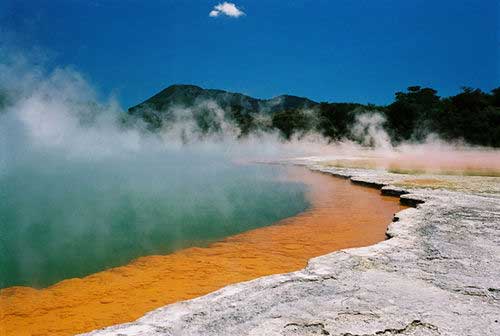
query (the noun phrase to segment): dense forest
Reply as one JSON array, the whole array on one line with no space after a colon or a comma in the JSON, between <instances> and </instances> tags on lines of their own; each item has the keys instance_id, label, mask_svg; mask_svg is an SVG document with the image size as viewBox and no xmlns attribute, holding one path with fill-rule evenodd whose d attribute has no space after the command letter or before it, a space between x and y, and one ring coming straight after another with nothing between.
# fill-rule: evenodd
<instances>
[{"instance_id":1,"label":"dense forest","mask_svg":"<svg viewBox=\"0 0 500 336\"><path fill-rule=\"evenodd\" d=\"M405 92L397 92L393 102L386 106L365 105L354 103L317 103L309 99L286 95L266 100L261 100L243 95L217 90L205 90L196 86L184 85L174 85L129 110L130 115L139 116L155 129L176 123L176 117L171 107L180 104L189 107L201 133L218 132L220 122L212 107L199 103L208 99L215 101L224 112L224 119L234 124L239 130L239 136L244 137L253 132L264 132L278 130L284 140L288 140L295 136L300 137L311 132L320 133L330 141L334 142L343 139L357 140L352 131L358 116L368 113L378 113L384 122L382 126L395 144L405 141L423 141L430 133L435 134L444 140L458 140L473 145L500 147L500 87L488 93L479 89L465 88L456 95L448 97L439 97L435 89L411 85Z\"/></svg>"},{"instance_id":2,"label":"dense forest","mask_svg":"<svg viewBox=\"0 0 500 336\"><path fill-rule=\"evenodd\" d=\"M384 127L394 143L398 143L402 141L421 141L432 132L444 140L461 140L473 145L500 147L500 88L494 89L489 94L477 89L465 88L457 95L444 98L439 97L435 89L416 86L411 86L404 92L396 92L394 101L387 106L364 106L353 104L323 103L319 104L318 109L319 122L316 130L330 139L335 140L351 137L350 131L356 119L356 115L368 111L377 111L386 119ZM277 126L285 137L291 135L290 130L297 126L292 122L284 124L282 116Z\"/></svg>"}]
</instances>

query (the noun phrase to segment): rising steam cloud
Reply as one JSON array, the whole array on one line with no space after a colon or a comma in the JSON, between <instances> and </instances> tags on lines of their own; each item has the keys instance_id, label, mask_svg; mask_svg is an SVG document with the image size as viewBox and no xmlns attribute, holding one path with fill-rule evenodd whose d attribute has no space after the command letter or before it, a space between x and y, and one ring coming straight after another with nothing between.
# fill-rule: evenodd
<instances>
[{"instance_id":1,"label":"rising steam cloud","mask_svg":"<svg viewBox=\"0 0 500 336\"><path fill-rule=\"evenodd\" d=\"M17 259L7 266L0 265L0 279L20 271L28 280L48 265L43 264L50 254L76 249L73 261L79 258L77 240L92 234L86 241L106 242L95 246L96 259L102 257L110 241L118 241L117 246L125 251L129 249L129 238L117 239L113 224L133 222L141 233L137 238L145 241L136 242L140 248L153 244L156 234L154 223L169 216L179 207L187 213L197 213L203 207L233 222L235 196L245 193L269 198L269 189L255 190L255 179L264 178L274 180L280 176L262 176L253 172L244 172L247 188L234 183L234 165L242 162L307 157L325 160L368 158L379 168L392 169L394 165L431 171L468 168L500 171L500 156L498 151L485 148L473 148L462 143L449 144L430 134L424 143L404 143L394 148L384 128L384 118L374 110L360 113L350 133L362 146L348 139L332 144L315 132L297 135L285 143L277 132L255 132L244 138L238 138L239 130L225 118L225 111L213 101L202 101L195 109L209 111L219 131L201 136L194 120L192 107L176 106L172 108L173 122L156 133L151 133L140 119L132 123L124 122L125 112L114 97L102 100L84 77L72 68L47 69L20 53L9 53L0 48L0 184L0 220L4 222L16 221L14 236L0 235L0 240ZM65 233L38 249L19 243L15 235L32 231L42 226L46 234L63 229ZM283 189L274 200L266 199L267 204L274 201L272 218L290 214L286 208L291 196L300 207L300 197ZM183 227L175 227L169 236L174 243L183 239ZM224 233L232 232L230 224L217 230L218 237ZM304 110L303 114L312 119L314 110ZM180 195L180 202L174 206L168 203ZM123 253L124 263L135 256ZM263 125L270 122L266 116L260 116ZM239 202L248 207L250 197ZM47 273L57 275L59 267ZM99 270L90 268L86 272Z\"/></svg>"},{"instance_id":2,"label":"rising steam cloud","mask_svg":"<svg viewBox=\"0 0 500 336\"><path fill-rule=\"evenodd\" d=\"M380 149L388 149L392 147L389 135L387 133L384 129L385 118L380 113L372 112L366 112L356 116L356 121L351 131L354 138L358 140L362 145Z\"/></svg>"},{"instance_id":3,"label":"rising steam cloud","mask_svg":"<svg viewBox=\"0 0 500 336\"><path fill-rule=\"evenodd\" d=\"M192 244L189 239L216 239L290 216L303 209L306 204L301 185L282 186L281 171L240 168L235 162L252 158L282 155L276 136L250 138L243 142L235 140L233 126L225 121L221 108L211 101L200 102L203 108L209 109L220 126L221 133L197 138L191 110L184 107L175 107L176 124L153 134L139 120L132 124L124 122L125 112L113 97L101 100L84 76L69 67L47 70L20 54L4 54L0 60L0 186L0 222L5 225L0 236L0 288L14 284L47 285L64 278L88 274L115 265L123 264L144 253L163 253ZM261 202L274 205L259 215L253 209L261 208ZM196 140L186 142L182 137ZM203 236L193 237L193 232ZM61 251L66 255L60 259Z\"/></svg>"},{"instance_id":4,"label":"rising steam cloud","mask_svg":"<svg viewBox=\"0 0 500 336\"><path fill-rule=\"evenodd\" d=\"M196 108L211 112L219 130L207 136L199 137L193 117L193 107L177 106L171 109L175 121L156 134L146 131L146 126L138 120L133 126L122 123L126 113L113 97L99 101L97 93L81 74L70 68L59 68L49 71L22 53L1 49L2 60L0 64L0 89L8 94L8 105L0 112L0 174L4 174L16 163L36 155L58 156L65 159L82 160L99 160L119 158L132 158L136 155L148 153L153 156L167 155L172 152L196 156L203 155L226 160L272 159L312 155L333 156L337 153L366 153L366 147L370 147L385 158L411 153L419 157L424 153L444 152L439 157L455 162L461 161L464 152L473 150L479 153L499 153L490 149L471 147L463 143L445 143L433 134L429 134L423 143L404 143L396 147L391 144L390 138L384 128L385 119L379 112L369 111L357 114L355 123L351 130L352 138L363 146L346 139L332 145L318 133L299 134L287 142L283 142L277 132L254 133L243 139L237 139L238 129L225 119L225 111L212 101L202 101ZM497 160L489 160L488 166L497 169ZM304 114L313 119L314 111L305 109ZM425 165L429 160L422 159L421 165ZM261 120L263 125L270 120ZM475 160L482 163L487 160Z\"/></svg>"}]
</instances>

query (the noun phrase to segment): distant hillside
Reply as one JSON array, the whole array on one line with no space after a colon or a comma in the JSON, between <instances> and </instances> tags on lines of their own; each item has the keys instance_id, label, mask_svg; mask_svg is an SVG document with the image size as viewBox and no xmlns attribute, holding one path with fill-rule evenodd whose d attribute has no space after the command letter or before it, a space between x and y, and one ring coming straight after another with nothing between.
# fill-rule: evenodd
<instances>
[{"instance_id":1,"label":"distant hillside","mask_svg":"<svg viewBox=\"0 0 500 336\"><path fill-rule=\"evenodd\" d=\"M190 108L195 116L201 113L207 113L206 108L206 104L210 102L216 103L227 115L229 120L235 120L258 114L271 115L276 112L286 110L294 110L310 108L319 104L309 99L288 95L284 95L269 99L258 99L239 93L228 92L222 90L204 89L198 86L192 85L172 85L137 105L129 108L128 113L134 116L140 117L147 121L153 129L163 126L165 122L174 121L175 108Z\"/></svg>"},{"instance_id":2,"label":"distant hillside","mask_svg":"<svg viewBox=\"0 0 500 336\"><path fill-rule=\"evenodd\" d=\"M385 130L394 144L403 141L421 141L431 133L438 134L443 140L458 140L477 145L500 147L500 88L494 89L489 94L478 89L464 88L462 92L454 96L441 98L437 95L437 91L431 88L416 86L409 87L406 92L397 92L393 103L386 106L365 105L356 103L318 103L306 98L287 95L283 95L269 99L259 99L238 93L234 93L221 90L207 89L192 85L172 85L143 102L129 109L127 114L132 118L143 120L151 131L183 124L183 136L203 135L224 131L224 126L229 124L239 131L237 137L243 137L254 131L264 132L277 131L286 139L314 132L322 135L331 141L348 139L361 142L366 145L374 145L371 141L360 137L360 133L369 130L370 126L366 122L379 121L377 127ZM361 118L366 124L359 126L360 115L378 113L379 119Z\"/></svg>"},{"instance_id":3,"label":"distant hillside","mask_svg":"<svg viewBox=\"0 0 500 336\"><path fill-rule=\"evenodd\" d=\"M309 108L319 104L311 100L305 98L288 95L283 95L275 97L271 99L258 99L242 94L213 89L204 89L200 87L192 85L172 85L141 103L129 109L130 114L134 114L141 113L145 110L153 110L162 113L166 113L170 107L183 106L192 107L199 103L210 100L216 102L222 109L236 108L245 113L271 113L290 109Z\"/></svg>"},{"instance_id":4,"label":"distant hillside","mask_svg":"<svg viewBox=\"0 0 500 336\"><path fill-rule=\"evenodd\" d=\"M172 85L139 104L128 109L128 113L133 116L141 118L146 121L151 129L156 129L177 121L180 115L176 115L176 110L188 108L203 133L217 129L217 117L214 113L212 103L216 104L224 113L223 118L227 121L235 123L241 130L244 135L252 129L270 126L262 123L257 116L265 116L269 117L278 112L288 110L299 110L311 108L319 104L309 99L288 95L283 95L269 99L258 99L243 94L211 89L205 89L192 85Z\"/></svg>"}]
</instances>

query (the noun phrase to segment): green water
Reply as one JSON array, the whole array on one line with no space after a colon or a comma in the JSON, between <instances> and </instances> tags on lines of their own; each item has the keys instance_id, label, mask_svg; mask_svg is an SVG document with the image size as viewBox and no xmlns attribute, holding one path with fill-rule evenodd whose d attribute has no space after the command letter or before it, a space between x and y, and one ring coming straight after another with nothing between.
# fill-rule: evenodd
<instances>
[{"instance_id":1,"label":"green water","mask_svg":"<svg viewBox=\"0 0 500 336\"><path fill-rule=\"evenodd\" d=\"M283 168L260 165L244 166L218 162L209 162L204 158L185 160L176 156L163 159L144 158L116 160L111 164L61 161L48 158L39 159L12 167L9 172L0 176L0 287L19 285L44 287L67 278L80 277L112 267L125 264L139 256L171 252L184 247L205 245L209 242L247 230L271 224L283 218L295 215L308 207L303 184L280 181Z\"/></svg>"}]
</instances>

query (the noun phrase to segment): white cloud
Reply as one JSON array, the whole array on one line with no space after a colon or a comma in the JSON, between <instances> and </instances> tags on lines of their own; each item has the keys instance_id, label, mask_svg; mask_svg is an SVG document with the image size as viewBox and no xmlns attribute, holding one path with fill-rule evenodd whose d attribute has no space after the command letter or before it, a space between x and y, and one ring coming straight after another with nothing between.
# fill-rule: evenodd
<instances>
[{"instance_id":1,"label":"white cloud","mask_svg":"<svg viewBox=\"0 0 500 336\"><path fill-rule=\"evenodd\" d=\"M227 2L222 2L224 3L220 3L214 7L212 11L210 11L209 16L212 17L216 17L220 15L224 15L236 18L245 15L245 13L241 10L233 3Z\"/></svg>"}]
</instances>

